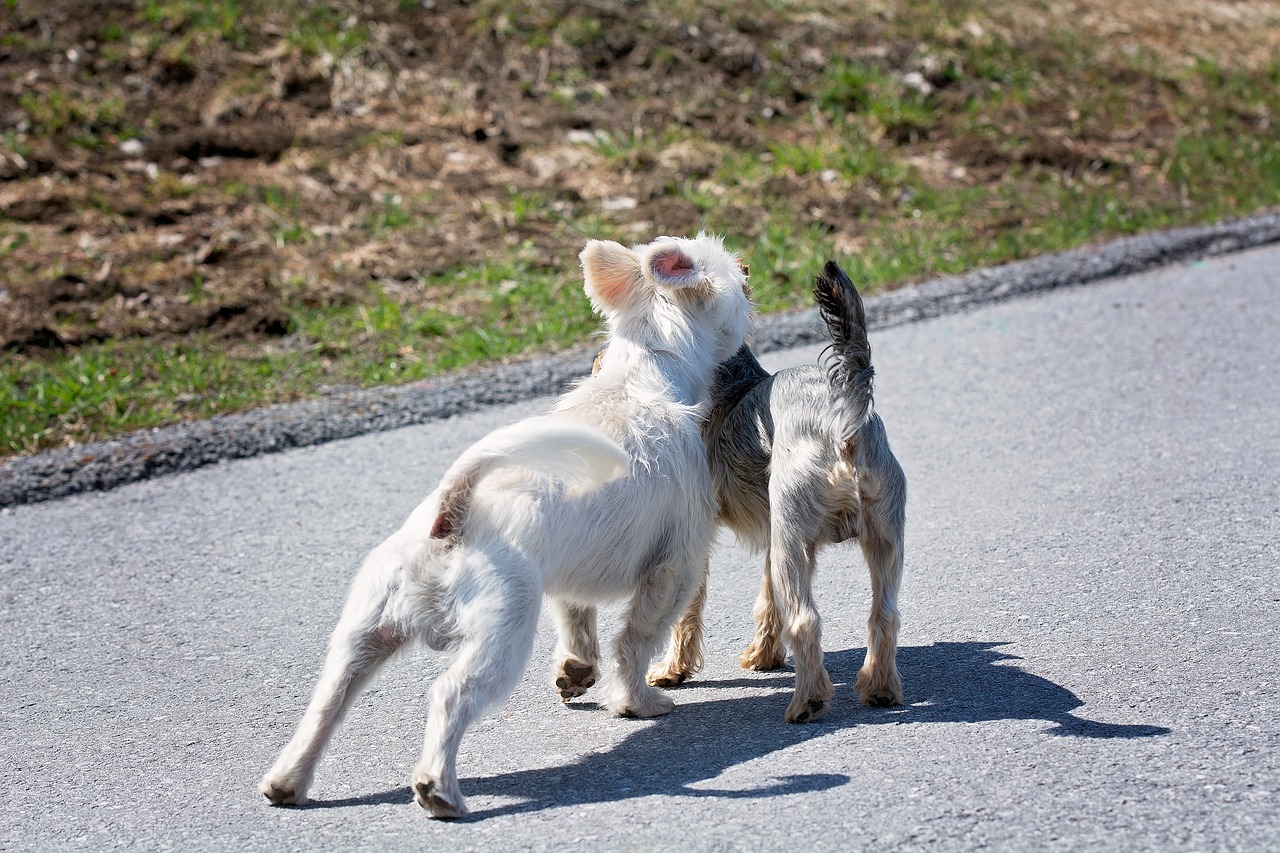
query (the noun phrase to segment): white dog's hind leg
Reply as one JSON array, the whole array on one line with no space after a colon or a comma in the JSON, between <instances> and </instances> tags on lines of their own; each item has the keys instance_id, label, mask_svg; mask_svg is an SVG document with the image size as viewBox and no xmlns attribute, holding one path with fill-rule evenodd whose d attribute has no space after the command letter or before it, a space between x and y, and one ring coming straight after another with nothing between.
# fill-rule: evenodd
<instances>
[{"instance_id":1,"label":"white dog's hind leg","mask_svg":"<svg viewBox=\"0 0 1280 853\"><path fill-rule=\"evenodd\" d=\"M462 638L454 661L431 687L422 754L413 772L412 781L416 801L435 818L447 819L463 817L468 813L458 782L456 762L459 746L467 728L489 708L507 699L527 665L536 633L541 593L532 570L512 559L509 564L474 573L483 578L484 588L458 611L458 634Z\"/></svg>"},{"instance_id":2,"label":"white dog's hind leg","mask_svg":"<svg viewBox=\"0 0 1280 853\"><path fill-rule=\"evenodd\" d=\"M389 553L375 551L366 562L348 596L343 613L330 640L326 661L308 707L294 735L260 783L259 790L275 805L298 805L304 803L318 762L343 716L379 667L406 640L403 630L387 618L387 603L400 590L396 578L400 569L397 559Z\"/></svg>"},{"instance_id":3,"label":"white dog's hind leg","mask_svg":"<svg viewBox=\"0 0 1280 853\"><path fill-rule=\"evenodd\" d=\"M552 673L554 683L563 701L569 701L582 695L595 683L598 677L599 644L597 634L597 611L595 607L580 605L558 599L551 599L557 629L558 641Z\"/></svg>"}]
</instances>

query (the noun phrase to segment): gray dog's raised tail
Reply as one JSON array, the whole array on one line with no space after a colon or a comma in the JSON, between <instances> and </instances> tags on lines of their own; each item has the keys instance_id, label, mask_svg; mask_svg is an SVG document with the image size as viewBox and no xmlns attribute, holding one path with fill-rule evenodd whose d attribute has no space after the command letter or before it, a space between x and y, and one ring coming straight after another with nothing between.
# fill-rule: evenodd
<instances>
[{"instance_id":1,"label":"gray dog's raised tail","mask_svg":"<svg viewBox=\"0 0 1280 853\"><path fill-rule=\"evenodd\" d=\"M855 286L836 261L828 261L816 281L814 294L820 314L828 329L832 342L825 354L826 368L832 395L833 427L841 444L850 441L873 414L873 387L874 369L871 364L871 350L867 335L865 308Z\"/></svg>"}]
</instances>

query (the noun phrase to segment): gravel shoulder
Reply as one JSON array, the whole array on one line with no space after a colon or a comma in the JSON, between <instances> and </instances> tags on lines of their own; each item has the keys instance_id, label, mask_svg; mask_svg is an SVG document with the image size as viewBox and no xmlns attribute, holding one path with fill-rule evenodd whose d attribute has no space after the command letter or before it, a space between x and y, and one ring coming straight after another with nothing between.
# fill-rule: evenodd
<instances>
[{"instance_id":1,"label":"gravel shoulder","mask_svg":"<svg viewBox=\"0 0 1280 853\"><path fill-rule=\"evenodd\" d=\"M33 503L192 470L226 460L246 458L430 421L557 393L588 371L596 348L586 345L544 357L405 385L343 392L301 403L274 407L130 434L113 440L8 460L0 465L0 507ZM868 298L867 307L871 328L884 328L958 312L1038 292L1079 285L1280 242L1280 212L1272 212L1210 226L1149 233L933 281ZM807 310L760 318L754 344L760 352L822 342L825 333L815 311Z\"/></svg>"}]
</instances>

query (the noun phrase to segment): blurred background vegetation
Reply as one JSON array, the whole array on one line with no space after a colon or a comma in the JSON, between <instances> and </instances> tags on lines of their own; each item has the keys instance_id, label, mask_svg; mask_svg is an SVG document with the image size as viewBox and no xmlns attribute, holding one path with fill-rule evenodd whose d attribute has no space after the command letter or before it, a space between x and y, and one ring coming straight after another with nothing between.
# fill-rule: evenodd
<instances>
[{"instance_id":1,"label":"blurred background vegetation","mask_svg":"<svg viewBox=\"0 0 1280 853\"><path fill-rule=\"evenodd\" d=\"M1280 204L1280 2L1175 0L1134 5L1100 0L829 0L820 4L775 1L559 0L209 0L0 0L0 456L27 453L171 422L372 384L400 382L585 341L598 329L581 291L576 254L589 237L644 242L657 235L717 231L751 264L753 289L763 313L808 305L811 274L832 255L869 291L1144 230L1219 220Z\"/></svg>"}]
</instances>

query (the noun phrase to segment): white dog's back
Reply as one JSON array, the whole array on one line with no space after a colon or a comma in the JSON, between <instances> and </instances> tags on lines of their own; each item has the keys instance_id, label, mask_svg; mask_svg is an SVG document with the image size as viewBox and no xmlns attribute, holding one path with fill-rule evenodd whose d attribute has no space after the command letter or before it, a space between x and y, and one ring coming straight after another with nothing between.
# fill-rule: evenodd
<instances>
[{"instance_id":1,"label":"white dog's back","mask_svg":"<svg viewBox=\"0 0 1280 853\"><path fill-rule=\"evenodd\" d=\"M529 419L492 432L466 450L445 473L435 495L436 516L430 529L429 538L440 540L461 539L473 491L485 476L497 469L517 467L553 477L570 490L592 489L626 474L630 469L631 455L597 429L564 417L544 416Z\"/></svg>"},{"instance_id":2,"label":"white dog's back","mask_svg":"<svg viewBox=\"0 0 1280 853\"><path fill-rule=\"evenodd\" d=\"M545 479L535 482L515 471L497 471L477 484L463 539L475 546L487 541L519 541L546 594L581 603L599 603L614 600L633 591L645 573L702 548L714 529L714 502L700 429L702 409L652 396L615 393L590 383L571 392L556 411L592 425L622 448L628 460L627 473L587 490L561 487Z\"/></svg>"}]
</instances>

